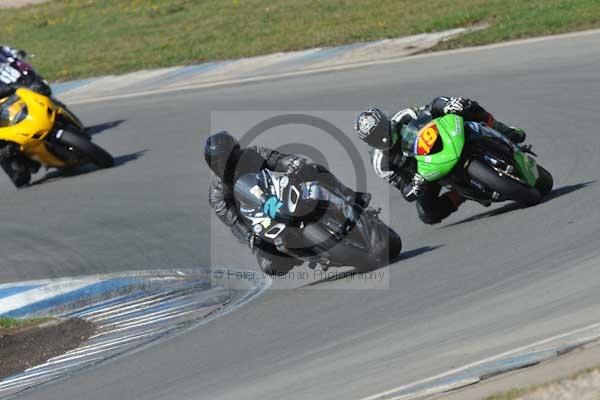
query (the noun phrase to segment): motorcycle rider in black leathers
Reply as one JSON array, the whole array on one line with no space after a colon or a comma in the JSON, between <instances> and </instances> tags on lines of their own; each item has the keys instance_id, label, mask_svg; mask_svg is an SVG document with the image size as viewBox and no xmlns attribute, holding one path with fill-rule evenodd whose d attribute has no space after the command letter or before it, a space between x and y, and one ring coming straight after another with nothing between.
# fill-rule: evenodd
<instances>
[{"instance_id":1,"label":"motorcycle rider in black leathers","mask_svg":"<svg viewBox=\"0 0 600 400\"><path fill-rule=\"evenodd\" d=\"M425 224L434 224L438 223L455 211L466 200L455 191L449 191L439 196L442 188L437 182L426 182L421 176L416 173L416 160L403 154L399 134L403 124L407 124L428 112L433 119L448 114L454 114L462 116L465 120L484 123L502 134L515 143L522 143L525 139L525 132L521 129L510 127L496 120L492 115L476 102L467 98L455 97L437 97L430 104L416 108L406 108L396 113L390 120L383 111L376 108L367 109L360 114L356 120L355 127L360 139L370 145L371 162L376 174L401 191L404 198L410 202L416 200L418 215ZM489 202L483 205L489 206Z\"/></svg>"},{"instance_id":2,"label":"motorcycle rider in black leathers","mask_svg":"<svg viewBox=\"0 0 600 400\"><path fill-rule=\"evenodd\" d=\"M306 159L297 155L282 154L274 150L259 146L253 146L242 149L236 139L228 133L224 131L212 135L206 140L204 150L205 160L215 175L211 184L209 194L209 203L221 221L227 225L238 240L247 244L253 252L257 248L257 257L260 268L265 272L271 274L276 274L279 266L283 271L288 267L299 265L303 262L278 251L275 247L260 241L249 226L245 223L239 213L234 197L233 185L237 178L248 173L256 173L263 169L287 173L310 174L317 177L320 181L332 186L339 188L343 195L352 200L363 209L367 208L370 198L368 193L355 192L345 186L332 174L324 167L316 164L308 163Z\"/></svg>"}]
</instances>

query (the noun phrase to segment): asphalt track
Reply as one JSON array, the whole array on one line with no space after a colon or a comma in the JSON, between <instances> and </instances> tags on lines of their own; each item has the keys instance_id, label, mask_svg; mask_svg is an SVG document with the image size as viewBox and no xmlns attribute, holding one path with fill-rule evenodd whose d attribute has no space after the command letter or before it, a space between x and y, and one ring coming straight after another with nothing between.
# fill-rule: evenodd
<instances>
[{"instance_id":1,"label":"asphalt track","mask_svg":"<svg viewBox=\"0 0 600 400\"><path fill-rule=\"evenodd\" d=\"M501 119L525 128L542 162L555 176L556 191L541 205L525 210L503 205L488 209L469 203L441 225L431 227L420 224L414 209L367 171L374 204L385 205L392 225L403 235L406 258L383 270L389 278L389 289L369 290L348 289L345 281L323 282L308 290L272 290L241 309L155 347L75 375L67 380L26 393L22 399L358 399L534 341L597 321L600 302L599 258L600 224L598 171L600 167L600 133L598 129L600 34L423 57L385 65L260 83L102 102L73 107L87 123L99 125L123 121L97 134L96 140L117 156L117 168L68 177L53 178L17 193L3 177L1 187L0 282L139 269L231 264L255 269L253 256L231 242L225 228L212 224L206 199L209 176L200 154L201 134L211 130L211 110L229 110L232 132L253 125L244 111L357 110L374 102L390 110L404 104L420 104L439 94L457 94L478 99ZM309 143L324 152L333 171L349 182L353 175L342 152L314 132ZM340 120L351 113L331 113L331 120L350 134L351 120ZM278 138L295 135L298 142L305 140L293 126ZM213 130L224 125L220 115L214 116Z\"/></svg>"}]
</instances>

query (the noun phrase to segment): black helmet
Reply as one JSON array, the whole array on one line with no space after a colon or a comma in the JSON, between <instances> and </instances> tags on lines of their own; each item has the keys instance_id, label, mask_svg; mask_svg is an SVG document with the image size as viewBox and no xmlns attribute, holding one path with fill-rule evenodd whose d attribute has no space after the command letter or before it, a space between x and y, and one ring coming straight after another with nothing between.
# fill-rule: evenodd
<instances>
[{"instance_id":1,"label":"black helmet","mask_svg":"<svg viewBox=\"0 0 600 400\"><path fill-rule=\"evenodd\" d=\"M377 108L370 108L360 113L355 122L355 130L357 131L359 138L371 146L382 150L390 148L393 144L390 120L384 112Z\"/></svg>"},{"instance_id":2,"label":"black helmet","mask_svg":"<svg viewBox=\"0 0 600 400\"><path fill-rule=\"evenodd\" d=\"M224 177L226 171L233 170L241 153L240 146L236 139L226 131L222 131L212 135L205 141L204 152L205 160L213 172L218 176L222 178Z\"/></svg>"}]
</instances>

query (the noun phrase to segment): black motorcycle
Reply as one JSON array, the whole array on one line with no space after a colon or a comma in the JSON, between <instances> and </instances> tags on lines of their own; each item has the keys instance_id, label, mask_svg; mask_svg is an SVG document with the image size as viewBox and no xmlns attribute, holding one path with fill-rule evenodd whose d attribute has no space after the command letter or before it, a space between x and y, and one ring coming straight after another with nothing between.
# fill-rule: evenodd
<instances>
[{"instance_id":1,"label":"black motorcycle","mask_svg":"<svg viewBox=\"0 0 600 400\"><path fill-rule=\"evenodd\" d=\"M263 252L277 251L297 260L308 261L311 268L315 268L320 263L324 270L332 266L352 266L362 272L385 265L398 256L401 250L401 238L378 218L378 211L371 208L364 210L344 197L338 189L329 187L316 180L305 181L296 174L283 174L277 178L270 170L262 170L257 173L246 174L237 179L234 186L234 195L241 214L258 239L259 247ZM280 274L289 272L293 267L288 265L276 265L271 271L263 271L270 274Z\"/></svg>"}]
</instances>

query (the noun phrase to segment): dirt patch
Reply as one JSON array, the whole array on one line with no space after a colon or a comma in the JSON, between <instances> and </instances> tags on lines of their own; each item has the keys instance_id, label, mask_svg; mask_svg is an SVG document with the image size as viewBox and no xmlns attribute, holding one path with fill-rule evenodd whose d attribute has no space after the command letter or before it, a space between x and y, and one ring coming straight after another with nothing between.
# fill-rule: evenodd
<instances>
[{"instance_id":1,"label":"dirt patch","mask_svg":"<svg viewBox=\"0 0 600 400\"><path fill-rule=\"evenodd\" d=\"M0 9L25 7L29 5L43 3L48 1L50 0L0 0Z\"/></svg>"},{"instance_id":2,"label":"dirt patch","mask_svg":"<svg viewBox=\"0 0 600 400\"><path fill-rule=\"evenodd\" d=\"M62 354L77 347L94 333L95 327L93 323L80 319L70 319L62 321L53 321L38 326L21 329L4 335L0 334L0 379L23 371L28 368L41 364L51 358Z\"/></svg>"},{"instance_id":3,"label":"dirt patch","mask_svg":"<svg viewBox=\"0 0 600 400\"><path fill-rule=\"evenodd\" d=\"M556 382L546 385L531 392L531 393L518 398L517 400L598 400L600 389L600 370L594 370L592 371L584 372L573 378L569 379L562 379Z\"/></svg>"}]
</instances>

